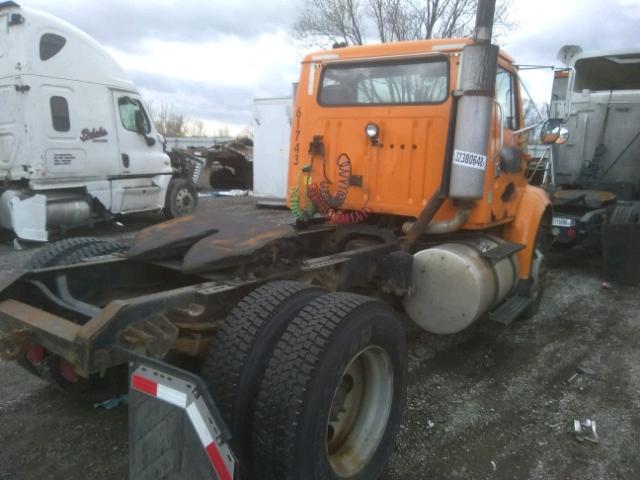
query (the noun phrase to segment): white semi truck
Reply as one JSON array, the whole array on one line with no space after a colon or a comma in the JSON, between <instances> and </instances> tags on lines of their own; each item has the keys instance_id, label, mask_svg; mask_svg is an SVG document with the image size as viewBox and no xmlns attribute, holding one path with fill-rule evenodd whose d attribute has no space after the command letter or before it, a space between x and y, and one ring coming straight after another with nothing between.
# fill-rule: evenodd
<instances>
[{"instance_id":1,"label":"white semi truck","mask_svg":"<svg viewBox=\"0 0 640 480\"><path fill-rule=\"evenodd\" d=\"M164 152L163 139L157 132L142 98L136 87L105 49L85 33L56 17L8 1L0 4L0 227L13 230L18 238L46 242L50 230L71 228L110 218L116 215L163 209L168 218L191 212L198 200L195 186L201 167L197 159L188 157L172 158Z\"/></svg>"}]
</instances>

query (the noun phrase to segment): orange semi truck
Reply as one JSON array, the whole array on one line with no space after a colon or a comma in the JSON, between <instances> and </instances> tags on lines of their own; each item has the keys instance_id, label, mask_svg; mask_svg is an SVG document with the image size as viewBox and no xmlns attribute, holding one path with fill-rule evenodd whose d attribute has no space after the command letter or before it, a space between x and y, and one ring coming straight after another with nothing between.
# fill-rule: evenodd
<instances>
[{"instance_id":1,"label":"orange semi truck","mask_svg":"<svg viewBox=\"0 0 640 480\"><path fill-rule=\"evenodd\" d=\"M511 58L490 44L491 32L479 19L476 38L421 41L334 49L308 55L303 62L294 112L289 176L291 208L297 220L290 225L201 212L142 230L126 252L102 240L70 239L48 246L31 259L30 269L3 282L0 292L0 340L4 356L69 390L89 388L108 372L127 362L127 351L181 365L200 374L216 414L199 413L195 381L181 381L174 368L162 374L162 364L134 367L130 391L153 396L185 410L207 452L212 478L276 479L375 479L381 474L402 419L407 388L407 351L402 314L433 334L457 333L485 315L505 324L536 309L544 283L546 246L553 214L546 193L526 182L523 153L526 143L518 75ZM193 462L177 460L190 454L181 439L185 429L158 429L147 403L143 423L131 443L132 478L150 478L160 472L168 478L198 478ZM557 140L560 127L551 123L544 128L547 143ZM167 450L177 444L176 461L169 464ZM163 455L141 455L147 445Z\"/></svg>"}]
</instances>

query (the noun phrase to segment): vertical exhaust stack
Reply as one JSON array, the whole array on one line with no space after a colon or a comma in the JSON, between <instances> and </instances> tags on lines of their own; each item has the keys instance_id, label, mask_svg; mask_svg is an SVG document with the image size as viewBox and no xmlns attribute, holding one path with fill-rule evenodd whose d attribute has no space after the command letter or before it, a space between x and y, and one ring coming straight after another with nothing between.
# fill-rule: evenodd
<instances>
[{"instance_id":1,"label":"vertical exhaust stack","mask_svg":"<svg viewBox=\"0 0 640 480\"><path fill-rule=\"evenodd\" d=\"M482 198L484 190L484 183L495 88L499 48L491 43L496 0L479 0L474 38L474 43L464 48L459 76L459 88L462 94L458 106L451 174L449 188L449 196L456 200L468 201Z\"/></svg>"}]
</instances>

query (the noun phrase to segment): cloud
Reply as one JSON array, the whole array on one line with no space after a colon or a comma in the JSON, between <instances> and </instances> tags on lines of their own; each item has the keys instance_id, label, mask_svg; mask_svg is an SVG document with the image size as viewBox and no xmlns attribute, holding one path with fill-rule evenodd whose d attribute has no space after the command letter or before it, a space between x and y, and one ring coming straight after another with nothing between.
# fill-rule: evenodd
<instances>
[{"instance_id":1,"label":"cloud","mask_svg":"<svg viewBox=\"0 0 640 480\"><path fill-rule=\"evenodd\" d=\"M65 20L88 33L105 45L136 51L145 40L158 39L169 41L199 43L227 35L235 35L247 40L254 39L264 33L277 31L289 28L296 13L296 2L280 0L259 1L253 0L223 0L209 1L187 0L178 1L164 0L115 0L105 1L61 0L54 2L47 0L22 0L20 4L44 10Z\"/></svg>"},{"instance_id":2,"label":"cloud","mask_svg":"<svg viewBox=\"0 0 640 480\"><path fill-rule=\"evenodd\" d=\"M539 0L535 2L520 0L516 5L518 9L519 28L504 39L505 49L512 54L518 63L529 64L563 66L556 56L562 46L570 44L581 46L584 51L611 49L640 48L640 4L637 0L567 0L563 1L551 0ZM549 102L553 78L551 70L530 70L521 72L521 77L537 103Z\"/></svg>"},{"instance_id":3,"label":"cloud","mask_svg":"<svg viewBox=\"0 0 640 480\"><path fill-rule=\"evenodd\" d=\"M586 51L640 47L640 3L636 0L572 0L563 2L548 0L541 0L537 2L521 2L521 16L525 20L519 31L506 40L507 49L516 56L518 61L525 63L558 63L555 56L561 47L568 44L579 45Z\"/></svg>"},{"instance_id":4,"label":"cloud","mask_svg":"<svg viewBox=\"0 0 640 480\"><path fill-rule=\"evenodd\" d=\"M109 51L128 72L145 97L158 107L163 104L170 106L175 112L193 118L202 119L211 124L228 125L233 133L247 126L251 122L253 98L258 97L288 96L291 92L291 84L298 79L299 59L285 32L279 31L275 33L262 33L251 43L234 36L226 36L204 43L189 43L156 39L145 41L141 52L137 53L109 47Z\"/></svg>"},{"instance_id":5,"label":"cloud","mask_svg":"<svg viewBox=\"0 0 640 480\"><path fill-rule=\"evenodd\" d=\"M21 4L41 9L67 20L100 41L132 77L144 94L158 106L162 103L173 106L176 112L214 124L225 124L241 128L251 123L253 98L289 95L292 82L297 80L301 54L289 32L298 12L300 0L217 0L213 1L129 0L92 1L82 0L19 0ZM507 49L520 63L557 64L556 53L565 44L580 44L585 50L640 47L640 2L636 0L536 0L514 0L513 15L519 26L512 34L501 39ZM534 98L539 102L549 99L552 73L536 71L523 74Z\"/></svg>"},{"instance_id":6,"label":"cloud","mask_svg":"<svg viewBox=\"0 0 640 480\"><path fill-rule=\"evenodd\" d=\"M238 131L251 123L254 97L289 96L292 83L297 80L301 55L293 45L288 29L295 14L296 3L285 0L272 0L268 2L244 0L220 0L206 2L190 0L180 2L139 0L99 2L72 0L23 0L23 5L41 9L68 21L98 40L126 71L144 95L156 109L165 104L179 114L217 126L227 125L233 131Z\"/></svg>"},{"instance_id":7,"label":"cloud","mask_svg":"<svg viewBox=\"0 0 640 480\"><path fill-rule=\"evenodd\" d=\"M126 70L139 70L157 74L197 81L214 85L251 86L260 87L268 78L279 77L290 83L297 76L298 66L298 57L287 36L282 30L274 33L262 33L250 42L235 36L228 35L203 43L169 41L162 39L145 40L139 52L131 52L125 49L108 47L109 51Z\"/></svg>"},{"instance_id":8,"label":"cloud","mask_svg":"<svg viewBox=\"0 0 640 480\"><path fill-rule=\"evenodd\" d=\"M232 133L237 133L249 125L253 118L253 100L262 90L267 97L280 96L288 96L291 92L291 85L285 82L278 76L265 79L259 90L252 86L232 85L218 86L203 82L134 70L129 72L134 82L141 87L141 92L156 113L162 105L166 105L177 114L182 114L192 119L202 119L216 130L226 125Z\"/></svg>"}]
</instances>

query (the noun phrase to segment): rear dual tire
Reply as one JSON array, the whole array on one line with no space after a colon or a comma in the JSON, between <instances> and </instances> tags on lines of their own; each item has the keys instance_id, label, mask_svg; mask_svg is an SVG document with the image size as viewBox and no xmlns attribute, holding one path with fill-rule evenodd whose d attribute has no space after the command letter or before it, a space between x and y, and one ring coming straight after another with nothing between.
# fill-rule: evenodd
<instances>
[{"instance_id":1,"label":"rear dual tire","mask_svg":"<svg viewBox=\"0 0 640 480\"><path fill-rule=\"evenodd\" d=\"M325 292L322 289L293 281L277 281L263 285L245 297L230 313L223 321L219 330L213 340L202 370L201 375L209 387L224 421L231 431L234 450L240 461L244 479L255 478L252 468L252 447L251 443L254 402L257 395L257 390L269 357L290 321L303 308Z\"/></svg>"},{"instance_id":2,"label":"rear dual tire","mask_svg":"<svg viewBox=\"0 0 640 480\"><path fill-rule=\"evenodd\" d=\"M366 297L344 293L325 294L321 289L297 282L277 281L260 287L243 299L226 318L212 343L202 374L232 435L232 445L239 458L243 479L374 479L379 476L385 464L404 409L407 378L407 356L404 332L391 309L382 302ZM354 448L362 458L361 463L350 462Z\"/></svg>"},{"instance_id":3,"label":"rear dual tire","mask_svg":"<svg viewBox=\"0 0 640 480\"><path fill-rule=\"evenodd\" d=\"M386 463L395 436L400 425L406 399L407 371L407 351L404 331L390 308L382 302L358 295L343 293L331 293L318 298L305 307L290 323L275 348L261 382L254 413L253 446L255 467L260 479L318 480L325 479L374 479L379 477Z\"/></svg>"}]
</instances>

